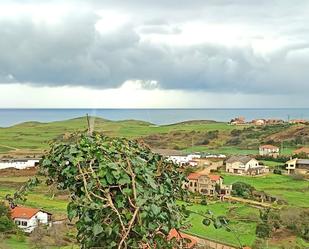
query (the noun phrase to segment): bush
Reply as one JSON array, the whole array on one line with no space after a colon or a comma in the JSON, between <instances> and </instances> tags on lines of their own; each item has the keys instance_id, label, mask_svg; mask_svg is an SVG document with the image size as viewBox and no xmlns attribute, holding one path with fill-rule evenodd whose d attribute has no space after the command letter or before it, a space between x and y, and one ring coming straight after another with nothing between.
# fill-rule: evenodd
<instances>
[{"instance_id":1,"label":"bush","mask_svg":"<svg viewBox=\"0 0 309 249\"><path fill-rule=\"evenodd\" d=\"M182 227L188 215L184 206L180 207L177 203L177 199L182 197L187 192L183 188L184 176L179 170L179 166L165 160L161 155L155 154L146 146L135 141L131 141L123 138L111 138L97 133L92 135L86 134L77 135L68 143L54 144L47 155L41 161L41 170L48 179L49 184L56 183L58 188L64 190L69 190L72 197L67 208L69 220L76 218L77 238L81 244L81 248L102 247L107 249L122 248L139 248L143 245L148 245L151 249L155 245L159 248L172 248L175 241L166 240L169 231L174 228L178 230Z\"/></svg>"},{"instance_id":2,"label":"bush","mask_svg":"<svg viewBox=\"0 0 309 249\"><path fill-rule=\"evenodd\" d=\"M13 221L10 216L10 211L9 207L6 206L4 202L1 202L0 205L0 233L8 232L12 232L15 231L16 227L14 222Z\"/></svg>"},{"instance_id":3,"label":"bush","mask_svg":"<svg viewBox=\"0 0 309 249\"><path fill-rule=\"evenodd\" d=\"M238 129L233 129L235 130L232 130L230 134L231 134L231 136L237 137L241 135L242 131Z\"/></svg>"},{"instance_id":4,"label":"bush","mask_svg":"<svg viewBox=\"0 0 309 249\"><path fill-rule=\"evenodd\" d=\"M199 203L202 205L208 205L207 201L208 200L204 199Z\"/></svg>"},{"instance_id":5,"label":"bush","mask_svg":"<svg viewBox=\"0 0 309 249\"><path fill-rule=\"evenodd\" d=\"M246 183L242 182L237 182L232 185L232 194L235 196L243 197L243 198L247 199L252 197L252 191L256 190L255 189L254 187Z\"/></svg>"},{"instance_id":6,"label":"bush","mask_svg":"<svg viewBox=\"0 0 309 249\"><path fill-rule=\"evenodd\" d=\"M259 223L256 228L256 234L258 238L263 238L261 239L269 238L271 234L271 230L270 226L266 223L262 222L264 223Z\"/></svg>"},{"instance_id":7,"label":"bush","mask_svg":"<svg viewBox=\"0 0 309 249\"><path fill-rule=\"evenodd\" d=\"M276 174L282 175L282 171L279 169L275 169L274 168L273 173Z\"/></svg>"}]
</instances>

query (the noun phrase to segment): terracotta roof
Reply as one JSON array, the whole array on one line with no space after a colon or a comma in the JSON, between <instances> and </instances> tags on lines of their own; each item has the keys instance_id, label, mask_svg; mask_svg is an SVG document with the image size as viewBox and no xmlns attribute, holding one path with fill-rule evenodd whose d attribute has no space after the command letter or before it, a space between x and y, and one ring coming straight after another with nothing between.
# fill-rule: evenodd
<instances>
[{"instance_id":1,"label":"terracotta roof","mask_svg":"<svg viewBox=\"0 0 309 249\"><path fill-rule=\"evenodd\" d=\"M201 175L202 174L196 173L190 173L187 178L190 180L198 180L198 179Z\"/></svg>"},{"instance_id":2,"label":"terracotta roof","mask_svg":"<svg viewBox=\"0 0 309 249\"><path fill-rule=\"evenodd\" d=\"M273 145L268 144L266 145L261 145L260 148L267 149L278 149L278 147Z\"/></svg>"},{"instance_id":3,"label":"terracotta roof","mask_svg":"<svg viewBox=\"0 0 309 249\"><path fill-rule=\"evenodd\" d=\"M220 180L221 176L219 175L208 175L208 176L212 181L216 181Z\"/></svg>"},{"instance_id":4,"label":"terracotta roof","mask_svg":"<svg viewBox=\"0 0 309 249\"><path fill-rule=\"evenodd\" d=\"M308 153L309 155L309 148L307 147L303 147L298 149L294 151L293 150L293 154L298 154L304 152L304 153Z\"/></svg>"},{"instance_id":5,"label":"terracotta roof","mask_svg":"<svg viewBox=\"0 0 309 249\"><path fill-rule=\"evenodd\" d=\"M11 215L12 219L19 218L29 219L31 218L41 210L39 209L31 208L19 207L15 207L15 208L11 210Z\"/></svg>"},{"instance_id":6,"label":"terracotta roof","mask_svg":"<svg viewBox=\"0 0 309 249\"><path fill-rule=\"evenodd\" d=\"M186 234L179 232L175 229L173 229L169 232L168 239L170 240L174 238L176 238L176 240L185 239L191 240L190 241L186 246L186 248L193 248L197 245L197 241L192 237Z\"/></svg>"}]
</instances>

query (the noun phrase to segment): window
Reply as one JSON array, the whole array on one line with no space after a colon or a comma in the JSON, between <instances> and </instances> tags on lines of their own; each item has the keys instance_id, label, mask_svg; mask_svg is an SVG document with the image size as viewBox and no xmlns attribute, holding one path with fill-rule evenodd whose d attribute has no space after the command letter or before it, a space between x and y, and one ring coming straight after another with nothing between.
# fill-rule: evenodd
<instances>
[{"instance_id":1,"label":"window","mask_svg":"<svg viewBox=\"0 0 309 249\"><path fill-rule=\"evenodd\" d=\"M20 225L20 221L18 220L16 220L15 223L17 226Z\"/></svg>"},{"instance_id":2,"label":"window","mask_svg":"<svg viewBox=\"0 0 309 249\"><path fill-rule=\"evenodd\" d=\"M21 224L23 226L27 226L27 221L22 221Z\"/></svg>"},{"instance_id":3,"label":"window","mask_svg":"<svg viewBox=\"0 0 309 249\"><path fill-rule=\"evenodd\" d=\"M195 181L194 186L197 187L197 182L196 183Z\"/></svg>"}]
</instances>

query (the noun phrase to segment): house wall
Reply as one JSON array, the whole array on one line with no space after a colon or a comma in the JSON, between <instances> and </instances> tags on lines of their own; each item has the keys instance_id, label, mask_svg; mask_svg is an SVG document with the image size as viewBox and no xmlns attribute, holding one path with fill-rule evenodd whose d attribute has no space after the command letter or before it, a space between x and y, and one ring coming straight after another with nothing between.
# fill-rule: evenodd
<instances>
[{"instance_id":1,"label":"house wall","mask_svg":"<svg viewBox=\"0 0 309 249\"><path fill-rule=\"evenodd\" d=\"M0 161L0 169L10 168L23 169L36 166L34 165L40 161L38 160L31 160L19 161L11 160L13 161L8 160L6 161Z\"/></svg>"},{"instance_id":2,"label":"house wall","mask_svg":"<svg viewBox=\"0 0 309 249\"><path fill-rule=\"evenodd\" d=\"M263 156L267 156L278 157L279 155L279 148L275 149L259 148L259 155Z\"/></svg>"},{"instance_id":3,"label":"house wall","mask_svg":"<svg viewBox=\"0 0 309 249\"><path fill-rule=\"evenodd\" d=\"M231 163L226 163L226 172L233 173L234 173L234 170L242 171L245 170L245 165L241 162L235 162ZM240 174L241 174L241 172L237 172Z\"/></svg>"}]
</instances>

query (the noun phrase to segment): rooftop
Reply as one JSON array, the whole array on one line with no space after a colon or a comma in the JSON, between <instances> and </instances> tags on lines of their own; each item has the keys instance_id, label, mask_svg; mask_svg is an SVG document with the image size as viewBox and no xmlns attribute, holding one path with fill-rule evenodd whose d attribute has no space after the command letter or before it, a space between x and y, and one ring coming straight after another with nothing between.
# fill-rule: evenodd
<instances>
[{"instance_id":1,"label":"rooftop","mask_svg":"<svg viewBox=\"0 0 309 249\"><path fill-rule=\"evenodd\" d=\"M30 219L41 210L39 209L32 208L20 207L15 207L15 208L11 210L11 215L12 219L18 218L29 219Z\"/></svg>"},{"instance_id":2,"label":"rooftop","mask_svg":"<svg viewBox=\"0 0 309 249\"><path fill-rule=\"evenodd\" d=\"M228 163L241 162L244 164L248 163L252 158L249 156L234 156L230 157L226 162Z\"/></svg>"}]
</instances>

